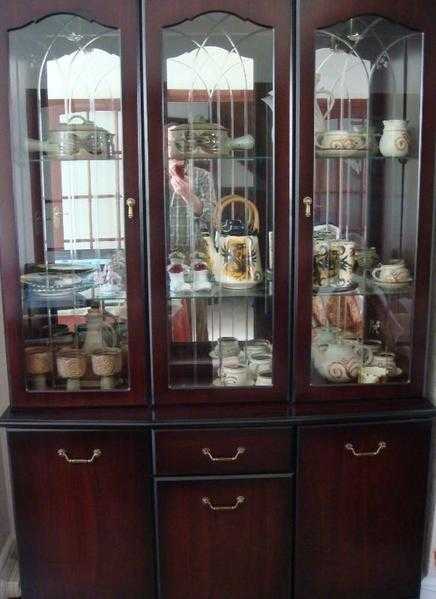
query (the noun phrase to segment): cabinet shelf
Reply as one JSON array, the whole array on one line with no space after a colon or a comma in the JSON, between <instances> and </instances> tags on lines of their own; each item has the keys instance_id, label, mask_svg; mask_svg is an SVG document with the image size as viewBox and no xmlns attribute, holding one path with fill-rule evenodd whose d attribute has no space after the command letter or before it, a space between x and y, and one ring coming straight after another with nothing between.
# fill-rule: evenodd
<instances>
[{"instance_id":1,"label":"cabinet shelf","mask_svg":"<svg viewBox=\"0 0 436 599\"><path fill-rule=\"evenodd\" d=\"M248 289L231 289L222 287L217 284L213 284L210 290L191 291L189 290L173 293L172 292L168 298L170 301L184 298L195 299L213 299L217 301L228 298L261 297L272 297L272 291L270 287L270 282L267 282Z\"/></svg>"},{"instance_id":2,"label":"cabinet shelf","mask_svg":"<svg viewBox=\"0 0 436 599\"><path fill-rule=\"evenodd\" d=\"M369 281L360 276L355 276L354 281L357 286L351 289L343 291L320 292L316 290L313 290L314 297L350 296L412 296L414 293L414 288L413 284L402 287L399 287L395 289L391 289L377 285L377 284Z\"/></svg>"}]
</instances>

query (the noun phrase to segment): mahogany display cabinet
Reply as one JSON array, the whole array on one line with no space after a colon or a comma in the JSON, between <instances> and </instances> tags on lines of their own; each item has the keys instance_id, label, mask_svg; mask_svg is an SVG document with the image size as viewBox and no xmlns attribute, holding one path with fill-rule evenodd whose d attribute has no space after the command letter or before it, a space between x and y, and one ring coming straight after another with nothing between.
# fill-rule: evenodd
<instances>
[{"instance_id":1,"label":"mahogany display cabinet","mask_svg":"<svg viewBox=\"0 0 436 599\"><path fill-rule=\"evenodd\" d=\"M432 423L436 411L425 394L433 221L435 116L433 108L436 66L436 9L425 2L350 0L328 5L320 0L189 0L181 4L168 0L88 0L0 1L1 153L0 255L10 406L0 420L8 435L23 599L272 599L418 599L421 581Z\"/></svg>"}]
</instances>

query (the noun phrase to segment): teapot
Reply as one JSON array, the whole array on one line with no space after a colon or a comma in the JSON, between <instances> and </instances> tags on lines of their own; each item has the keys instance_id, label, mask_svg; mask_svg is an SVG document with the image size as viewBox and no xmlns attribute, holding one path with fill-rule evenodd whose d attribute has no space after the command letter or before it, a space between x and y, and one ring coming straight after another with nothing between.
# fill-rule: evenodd
<instances>
[{"instance_id":1,"label":"teapot","mask_svg":"<svg viewBox=\"0 0 436 599\"><path fill-rule=\"evenodd\" d=\"M259 215L256 206L250 201L238 195L224 196L218 203L212 218L212 224L215 230L215 236L205 236L212 273L217 283L226 288L237 289L246 289L254 286L263 280L263 274L259 249L259 243L257 235L259 228ZM227 220L222 225L222 215L224 210L235 204L242 204L248 217L248 221L244 226L240 220Z\"/></svg>"},{"instance_id":2,"label":"teapot","mask_svg":"<svg viewBox=\"0 0 436 599\"><path fill-rule=\"evenodd\" d=\"M101 350L108 347L115 347L116 335L112 326L105 322L103 313L97 308L90 308L87 316L86 335L82 350L86 354L91 354L97 350ZM110 345L107 344L108 337L110 340Z\"/></svg>"},{"instance_id":3,"label":"teapot","mask_svg":"<svg viewBox=\"0 0 436 599\"><path fill-rule=\"evenodd\" d=\"M333 107L335 101L335 97L331 92L326 89L321 87L317 91L316 87L319 83L320 79L320 74L316 72L315 77L315 91L314 114L314 134L323 133L326 129L326 120L330 113ZM317 98L320 95L328 96L327 105L327 109L323 114L319 106Z\"/></svg>"},{"instance_id":4,"label":"teapot","mask_svg":"<svg viewBox=\"0 0 436 599\"><path fill-rule=\"evenodd\" d=\"M329 381L335 383L346 383L357 379L362 362L362 358L356 350L351 344L337 342L312 347L312 352L315 367L322 376Z\"/></svg>"}]
</instances>

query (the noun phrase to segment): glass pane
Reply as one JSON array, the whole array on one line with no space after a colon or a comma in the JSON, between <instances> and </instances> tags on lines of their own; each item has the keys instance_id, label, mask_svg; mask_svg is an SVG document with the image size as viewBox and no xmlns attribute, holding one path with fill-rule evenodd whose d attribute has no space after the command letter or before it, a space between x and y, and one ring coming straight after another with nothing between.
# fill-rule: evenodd
<instances>
[{"instance_id":1,"label":"glass pane","mask_svg":"<svg viewBox=\"0 0 436 599\"><path fill-rule=\"evenodd\" d=\"M413 314L415 293L414 276L416 261L421 113L421 85L423 50L423 35L377 16L362 16L316 32L314 181L312 385L406 383L410 377Z\"/></svg>"},{"instance_id":2,"label":"glass pane","mask_svg":"<svg viewBox=\"0 0 436 599\"><path fill-rule=\"evenodd\" d=\"M274 144L273 31L225 13L211 13L163 30L163 103L165 130L165 182L168 332L170 351L168 368L170 387L247 386L271 386L273 354L273 300Z\"/></svg>"},{"instance_id":3,"label":"glass pane","mask_svg":"<svg viewBox=\"0 0 436 599\"><path fill-rule=\"evenodd\" d=\"M20 259L25 346L26 382L28 390L47 390L64 391L125 389L129 386L127 336L126 276L122 148L120 32L77 17L62 13L9 33L10 52L11 125L13 140L13 170Z\"/></svg>"}]
</instances>

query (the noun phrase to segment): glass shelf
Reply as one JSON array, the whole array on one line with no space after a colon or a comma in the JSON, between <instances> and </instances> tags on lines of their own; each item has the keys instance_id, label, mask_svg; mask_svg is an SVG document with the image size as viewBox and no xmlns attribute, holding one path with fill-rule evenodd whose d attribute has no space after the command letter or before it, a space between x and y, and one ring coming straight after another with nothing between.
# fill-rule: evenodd
<instances>
[{"instance_id":1,"label":"glass shelf","mask_svg":"<svg viewBox=\"0 0 436 599\"><path fill-rule=\"evenodd\" d=\"M386 285L379 285L376 283L361 276L355 275L353 278L353 288L342 291L325 291L313 290L314 297L355 296L412 296L415 290L413 284L409 284L402 286L399 285L394 288L390 288Z\"/></svg>"},{"instance_id":2,"label":"glass shelf","mask_svg":"<svg viewBox=\"0 0 436 599\"><path fill-rule=\"evenodd\" d=\"M170 294L169 300L188 298L214 299L218 301L221 299L231 298L260 297L272 296L271 283L262 284L246 289L235 289L225 288L217 284L212 284L211 289L209 290L190 291L190 290L176 292Z\"/></svg>"}]
</instances>

